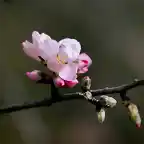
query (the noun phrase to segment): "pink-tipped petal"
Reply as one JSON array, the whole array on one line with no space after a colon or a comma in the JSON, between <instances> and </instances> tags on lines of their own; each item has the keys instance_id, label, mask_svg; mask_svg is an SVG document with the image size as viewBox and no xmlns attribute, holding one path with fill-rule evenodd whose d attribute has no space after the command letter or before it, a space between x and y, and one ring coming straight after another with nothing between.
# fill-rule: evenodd
<instances>
[{"instance_id":1,"label":"pink-tipped petal","mask_svg":"<svg viewBox=\"0 0 144 144\"><path fill-rule=\"evenodd\" d=\"M57 77L53 79L55 86L59 87L63 87L65 84L64 80L63 80L59 77Z\"/></svg>"},{"instance_id":2,"label":"pink-tipped petal","mask_svg":"<svg viewBox=\"0 0 144 144\"><path fill-rule=\"evenodd\" d=\"M78 68L81 69L89 65L87 64L81 60L79 62Z\"/></svg>"},{"instance_id":3,"label":"pink-tipped petal","mask_svg":"<svg viewBox=\"0 0 144 144\"><path fill-rule=\"evenodd\" d=\"M79 60L84 61L82 62L86 62L88 67L92 64L92 61L90 57L85 53L81 53L79 56Z\"/></svg>"},{"instance_id":4,"label":"pink-tipped petal","mask_svg":"<svg viewBox=\"0 0 144 144\"><path fill-rule=\"evenodd\" d=\"M138 128L141 128L141 124L136 124L137 129Z\"/></svg>"},{"instance_id":5,"label":"pink-tipped petal","mask_svg":"<svg viewBox=\"0 0 144 144\"><path fill-rule=\"evenodd\" d=\"M77 83L78 85L78 80L76 79L77 80L69 81L65 81L65 83L66 87L71 88L73 88Z\"/></svg>"},{"instance_id":6,"label":"pink-tipped petal","mask_svg":"<svg viewBox=\"0 0 144 144\"><path fill-rule=\"evenodd\" d=\"M83 53L81 54L80 54L79 58L80 62L79 60L78 72L76 73L81 74L86 73L88 71L88 67L92 64L92 60L91 59L87 54Z\"/></svg>"},{"instance_id":7,"label":"pink-tipped petal","mask_svg":"<svg viewBox=\"0 0 144 144\"><path fill-rule=\"evenodd\" d=\"M79 74L83 74L87 72L89 70L87 69L89 68L85 67L81 69L79 69L77 73Z\"/></svg>"},{"instance_id":8,"label":"pink-tipped petal","mask_svg":"<svg viewBox=\"0 0 144 144\"><path fill-rule=\"evenodd\" d=\"M40 74L38 72L40 71L35 70L31 72L26 72L26 76L32 80L35 81L40 80L42 78L38 75Z\"/></svg>"}]
</instances>

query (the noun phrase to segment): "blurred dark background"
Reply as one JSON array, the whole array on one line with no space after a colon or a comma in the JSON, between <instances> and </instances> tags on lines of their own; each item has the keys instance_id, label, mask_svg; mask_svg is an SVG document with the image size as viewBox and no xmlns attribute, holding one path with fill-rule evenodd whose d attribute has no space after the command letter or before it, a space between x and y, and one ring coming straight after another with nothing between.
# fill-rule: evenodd
<instances>
[{"instance_id":1,"label":"blurred dark background","mask_svg":"<svg viewBox=\"0 0 144 144\"><path fill-rule=\"evenodd\" d=\"M93 60L93 63L89 70L88 74L92 79L92 89L115 86L125 83L129 83L135 78L144 79L144 0L9 0L9 3L5 3L1 0L0 3L0 85L0 103L1 107L34 99L40 99L44 97L48 97L50 92L49 86L45 85L37 85L25 76L25 72L37 69L44 69L41 65L24 54L22 49L21 42L27 39L31 40L31 34L33 30L46 33L56 40L59 40L65 37L70 37L75 38L81 42L83 51L87 52ZM116 99L119 101L117 107L106 112L106 121L102 125L98 123L94 107L87 102L78 100L60 103L48 108L33 109L0 116L0 144L110 144L144 144L144 128L136 129L135 125L129 121L126 109L122 104L120 99L117 95ZM131 91L129 95L134 102L140 106L141 117L144 117L144 88L142 87ZM70 91L79 91L79 85L76 88L68 90L62 90L63 93Z\"/></svg>"}]
</instances>

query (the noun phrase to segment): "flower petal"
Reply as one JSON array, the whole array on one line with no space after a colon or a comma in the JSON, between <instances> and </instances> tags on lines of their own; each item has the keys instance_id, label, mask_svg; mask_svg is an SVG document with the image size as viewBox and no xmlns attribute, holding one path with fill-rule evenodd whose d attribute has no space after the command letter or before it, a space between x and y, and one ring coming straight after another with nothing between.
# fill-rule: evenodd
<instances>
[{"instance_id":1,"label":"flower petal","mask_svg":"<svg viewBox=\"0 0 144 144\"><path fill-rule=\"evenodd\" d=\"M79 55L81 50L81 46L79 42L75 39L74 39L67 38L63 39L59 41L60 49L62 51L68 55L68 59L69 58L73 60L76 60L77 59Z\"/></svg>"},{"instance_id":2,"label":"flower petal","mask_svg":"<svg viewBox=\"0 0 144 144\"><path fill-rule=\"evenodd\" d=\"M92 59L85 53L81 53L79 56L79 60L83 61L87 66L89 67L92 63ZM84 62L84 61L85 61L86 62ZM88 62L88 63L87 64L87 62Z\"/></svg>"},{"instance_id":3,"label":"flower petal","mask_svg":"<svg viewBox=\"0 0 144 144\"><path fill-rule=\"evenodd\" d=\"M53 81L55 85L55 86L59 87L63 87L65 84L64 80L59 77L57 77L53 79Z\"/></svg>"},{"instance_id":4,"label":"flower petal","mask_svg":"<svg viewBox=\"0 0 144 144\"><path fill-rule=\"evenodd\" d=\"M79 71L76 73L80 74L83 74L87 72L88 72L88 68L86 67L82 68L77 70Z\"/></svg>"},{"instance_id":5,"label":"flower petal","mask_svg":"<svg viewBox=\"0 0 144 144\"><path fill-rule=\"evenodd\" d=\"M49 36L44 33L40 34L36 31L35 31L32 33L33 43L35 47L35 48L40 49L40 53L41 51L40 55L43 59L47 60L49 59L58 53L59 49L59 45L58 42L50 38L50 36Z\"/></svg>"},{"instance_id":6,"label":"flower petal","mask_svg":"<svg viewBox=\"0 0 144 144\"><path fill-rule=\"evenodd\" d=\"M77 78L77 74L78 66L77 64L70 64L72 65L67 64L62 68L64 69L60 70L60 72L58 74L62 79L68 81L72 81L76 79Z\"/></svg>"},{"instance_id":7,"label":"flower petal","mask_svg":"<svg viewBox=\"0 0 144 144\"><path fill-rule=\"evenodd\" d=\"M22 43L24 52L30 57L34 59L39 61L38 56L40 52L39 53L39 49L34 48L32 43L28 42L30 41L26 41Z\"/></svg>"},{"instance_id":8,"label":"flower petal","mask_svg":"<svg viewBox=\"0 0 144 144\"><path fill-rule=\"evenodd\" d=\"M75 86L77 83L78 85L78 80L76 79L72 81L65 81L65 83L66 87L71 88Z\"/></svg>"},{"instance_id":9,"label":"flower petal","mask_svg":"<svg viewBox=\"0 0 144 144\"><path fill-rule=\"evenodd\" d=\"M40 35L39 32L35 31L33 31L32 34L32 42L36 48L37 47L38 47L40 39Z\"/></svg>"},{"instance_id":10,"label":"flower petal","mask_svg":"<svg viewBox=\"0 0 144 144\"><path fill-rule=\"evenodd\" d=\"M32 34L32 43L31 43L27 41L23 42L22 44L24 48L25 49L23 49L26 54L32 58L36 60L40 61L38 57L39 56L40 56L46 61L52 59L54 57L56 57L56 53L57 54L59 50L59 46L58 42L50 38L51 37L45 34L46 33L39 34L39 32L35 31L33 31Z\"/></svg>"},{"instance_id":11,"label":"flower petal","mask_svg":"<svg viewBox=\"0 0 144 144\"><path fill-rule=\"evenodd\" d=\"M50 39L45 39L41 45L40 46L40 47L43 51L42 57L47 60L51 59L55 57L56 57L57 54L59 50L59 46L57 41Z\"/></svg>"},{"instance_id":12,"label":"flower petal","mask_svg":"<svg viewBox=\"0 0 144 144\"><path fill-rule=\"evenodd\" d=\"M48 35L44 33L42 33L41 36L40 40L42 41L47 40L51 40L51 37Z\"/></svg>"}]
</instances>

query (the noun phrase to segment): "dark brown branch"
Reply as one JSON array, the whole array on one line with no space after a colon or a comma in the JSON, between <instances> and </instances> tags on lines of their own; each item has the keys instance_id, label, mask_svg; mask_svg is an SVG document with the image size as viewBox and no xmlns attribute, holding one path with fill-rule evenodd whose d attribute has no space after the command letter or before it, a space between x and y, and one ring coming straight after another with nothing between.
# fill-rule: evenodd
<instances>
[{"instance_id":1,"label":"dark brown branch","mask_svg":"<svg viewBox=\"0 0 144 144\"><path fill-rule=\"evenodd\" d=\"M115 87L109 88L107 87L102 89L92 90L91 91L93 96L96 96L108 94L112 94L116 93L127 92L127 91L139 86L143 86L144 84L144 80L139 80L135 79L131 84L127 84Z\"/></svg>"},{"instance_id":2,"label":"dark brown branch","mask_svg":"<svg viewBox=\"0 0 144 144\"><path fill-rule=\"evenodd\" d=\"M54 83L51 83L51 98L45 98L41 100L26 102L25 102L22 104L14 104L9 106L5 108L1 108L0 110L0 114L4 114L14 112L28 109L35 108L44 107L48 107L55 103L59 102L72 100L77 99L85 99L81 96L80 98L80 96L76 94L77 95L71 95L67 97L62 97L59 92L57 88L54 85ZM43 80L41 81L45 84L48 84L50 80L47 81Z\"/></svg>"},{"instance_id":3,"label":"dark brown branch","mask_svg":"<svg viewBox=\"0 0 144 144\"><path fill-rule=\"evenodd\" d=\"M73 100L78 99L83 99L84 101L84 98L90 102L91 104L96 105L97 101L98 102L95 97L96 96L104 95L109 94L119 93L121 97L124 96L126 96L126 93L127 91L136 87L144 85L144 80L134 80L131 84L127 84L115 87L110 88L106 88L94 90L89 90L89 93L90 91L92 95L91 99L88 99L86 96L84 91L80 92L64 94L63 96L61 95L60 94L58 90L54 85L52 82L51 87L51 98L49 99L46 98L41 100L29 102L26 102L22 104L17 104L9 106L5 108L1 108L0 110L0 114L2 114L14 112L26 109L42 107L46 107L50 106L55 103L65 101Z\"/></svg>"},{"instance_id":4,"label":"dark brown branch","mask_svg":"<svg viewBox=\"0 0 144 144\"><path fill-rule=\"evenodd\" d=\"M132 83L128 84L121 85L116 87L110 87L112 88L107 87L102 89L90 90L91 94L92 92L93 97L97 96L110 94L119 93L119 94L124 92L128 92L127 91L137 87L140 86L144 86L144 80L139 80L135 79ZM74 93L71 93L65 94L66 96L75 95L80 95L81 93L82 92L78 92Z\"/></svg>"},{"instance_id":5,"label":"dark brown branch","mask_svg":"<svg viewBox=\"0 0 144 144\"><path fill-rule=\"evenodd\" d=\"M34 101L28 102L26 102L22 104L14 104L5 108L1 108L0 110L0 114L2 114L14 112L18 111L23 110L34 108L44 107L48 107L55 103L62 102L62 101L66 101L78 99L82 99L85 100L83 99L85 98L81 97L73 96L75 97L71 96L69 97L63 98L59 97L58 99L54 99L50 98L50 99L45 98L41 100Z\"/></svg>"},{"instance_id":6,"label":"dark brown branch","mask_svg":"<svg viewBox=\"0 0 144 144\"><path fill-rule=\"evenodd\" d=\"M51 99L47 100L49 99L45 99L37 101L26 102L22 104L14 104L5 108L1 108L0 110L0 114L6 113L17 112L15 111L25 110L23 109L27 110L25 109L35 108L47 106L50 106L52 104L52 100Z\"/></svg>"}]
</instances>

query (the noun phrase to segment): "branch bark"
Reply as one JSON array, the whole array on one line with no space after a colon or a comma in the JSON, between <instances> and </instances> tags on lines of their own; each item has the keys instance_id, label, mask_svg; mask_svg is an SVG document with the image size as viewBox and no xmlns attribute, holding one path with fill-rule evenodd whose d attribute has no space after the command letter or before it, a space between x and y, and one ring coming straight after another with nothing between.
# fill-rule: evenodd
<instances>
[{"instance_id":1,"label":"branch bark","mask_svg":"<svg viewBox=\"0 0 144 144\"><path fill-rule=\"evenodd\" d=\"M67 93L63 95L60 95L59 91L58 91L59 89L55 87L53 83L51 83L51 98L45 98L41 100L26 102L25 102L22 104L14 104L4 108L0 108L0 114L2 114L14 112L28 109L32 108L47 107L51 106L51 105L59 102L73 100L77 99L82 100L86 100L92 104L95 105L99 102L96 98L97 97L103 95L118 93L119 93L123 101L125 100L129 100L127 96L126 95L127 91L128 91L139 86L143 86L144 84L144 80L139 80L135 79L132 83L128 84L121 85L116 87L107 88L92 90L84 88L87 86L84 84L88 84L91 85L91 83L87 83L87 81L84 82L82 86L82 91L80 92L71 93ZM90 97L89 97L87 92L89 92L93 95ZM42 83L46 83L48 82L44 82ZM90 86L87 87L90 88Z\"/></svg>"}]
</instances>

